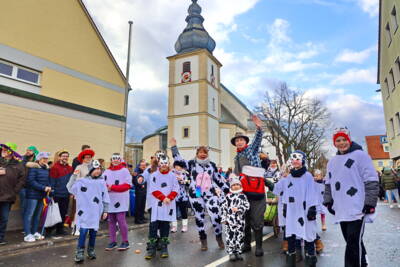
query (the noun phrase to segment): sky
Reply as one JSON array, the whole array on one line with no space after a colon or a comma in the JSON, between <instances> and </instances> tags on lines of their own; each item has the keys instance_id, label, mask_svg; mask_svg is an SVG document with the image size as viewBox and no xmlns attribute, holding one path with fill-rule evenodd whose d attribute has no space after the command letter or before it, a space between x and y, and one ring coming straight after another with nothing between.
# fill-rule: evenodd
<instances>
[{"instance_id":1,"label":"sky","mask_svg":"<svg viewBox=\"0 0 400 267\"><path fill-rule=\"evenodd\" d=\"M365 135L386 134L381 96L377 92L377 52L379 0L199 0L198 4L203 8L204 25L209 34L216 40L217 46L213 54L223 65L221 72L221 82L238 96L251 109L258 105L265 94L280 82L287 82L292 89L303 90L308 96L322 99L331 113L333 127L346 126L350 129L353 140L363 144ZM133 90L130 94L128 113L128 140L140 142L142 137L152 133L157 129L167 124L168 64L166 57L176 54L174 44L186 25L185 19L192 0L84 0L85 3L122 70L126 69L126 62L128 31L128 20L133 20L132 59L130 82Z\"/></svg>"}]
</instances>

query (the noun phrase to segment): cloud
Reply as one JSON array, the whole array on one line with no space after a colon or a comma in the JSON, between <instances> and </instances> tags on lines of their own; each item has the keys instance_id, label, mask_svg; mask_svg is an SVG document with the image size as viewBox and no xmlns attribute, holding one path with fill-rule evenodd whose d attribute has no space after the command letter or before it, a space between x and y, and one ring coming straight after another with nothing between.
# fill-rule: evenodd
<instances>
[{"instance_id":1,"label":"cloud","mask_svg":"<svg viewBox=\"0 0 400 267\"><path fill-rule=\"evenodd\" d=\"M339 55L335 58L335 62L358 63L356 64L359 64L364 63L371 55L373 53L377 52L377 46L374 46L361 51L355 51L348 49L346 49L339 53Z\"/></svg>"},{"instance_id":2,"label":"cloud","mask_svg":"<svg viewBox=\"0 0 400 267\"><path fill-rule=\"evenodd\" d=\"M378 15L379 13L379 0L357 0L357 4L360 6L363 11L367 13L372 17L374 17Z\"/></svg>"},{"instance_id":3,"label":"cloud","mask_svg":"<svg viewBox=\"0 0 400 267\"><path fill-rule=\"evenodd\" d=\"M376 68L371 68L367 69L350 69L343 73L337 76L332 82L333 85L345 85L349 84L366 83L375 84L376 82L376 72L377 74Z\"/></svg>"}]
</instances>

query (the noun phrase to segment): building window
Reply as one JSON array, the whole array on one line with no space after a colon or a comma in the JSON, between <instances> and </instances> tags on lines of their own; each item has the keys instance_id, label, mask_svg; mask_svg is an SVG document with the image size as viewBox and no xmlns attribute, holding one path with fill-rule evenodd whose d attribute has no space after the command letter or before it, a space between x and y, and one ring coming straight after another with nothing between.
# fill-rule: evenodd
<instances>
[{"instance_id":1,"label":"building window","mask_svg":"<svg viewBox=\"0 0 400 267\"><path fill-rule=\"evenodd\" d=\"M395 62L395 67L397 79L397 82L400 83L400 57L397 57L396 61Z\"/></svg>"},{"instance_id":2,"label":"building window","mask_svg":"<svg viewBox=\"0 0 400 267\"><path fill-rule=\"evenodd\" d=\"M189 138L190 134L189 129L189 127L184 127L183 130L183 138Z\"/></svg>"},{"instance_id":3,"label":"building window","mask_svg":"<svg viewBox=\"0 0 400 267\"><path fill-rule=\"evenodd\" d=\"M212 109L215 113L216 109L216 101L214 97L212 100Z\"/></svg>"},{"instance_id":4,"label":"building window","mask_svg":"<svg viewBox=\"0 0 400 267\"><path fill-rule=\"evenodd\" d=\"M387 44L389 47L392 41L391 32L389 23L387 23L385 28L386 38Z\"/></svg>"},{"instance_id":5,"label":"building window","mask_svg":"<svg viewBox=\"0 0 400 267\"><path fill-rule=\"evenodd\" d=\"M190 100L189 95L185 95L184 98L184 104L185 106L189 105L189 98Z\"/></svg>"},{"instance_id":6,"label":"building window","mask_svg":"<svg viewBox=\"0 0 400 267\"><path fill-rule=\"evenodd\" d=\"M214 76L214 65L211 65L211 75Z\"/></svg>"},{"instance_id":7,"label":"building window","mask_svg":"<svg viewBox=\"0 0 400 267\"><path fill-rule=\"evenodd\" d=\"M183 73L190 72L191 72L191 62L189 61L185 62L183 64Z\"/></svg>"},{"instance_id":8,"label":"building window","mask_svg":"<svg viewBox=\"0 0 400 267\"><path fill-rule=\"evenodd\" d=\"M392 117L389 121L390 125L390 127L392 138L396 137L395 136L395 130L393 118Z\"/></svg>"},{"instance_id":9,"label":"building window","mask_svg":"<svg viewBox=\"0 0 400 267\"><path fill-rule=\"evenodd\" d=\"M32 84L39 85L39 83L40 73L36 71L25 68L18 65L2 61L0 61L0 75L3 76L11 78L17 80L27 82Z\"/></svg>"},{"instance_id":10,"label":"building window","mask_svg":"<svg viewBox=\"0 0 400 267\"><path fill-rule=\"evenodd\" d=\"M387 97L391 96L390 95L390 88L387 78L385 78L384 85L385 83L385 88L387 93Z\"/></svg>"},{"instance_id":11,"label":"building window","mask_svg":"<svg viewBox=\"0 0 400 267\"><path fill-rule=\"evenodd\" d=\"M388 145L384 145L383 148L384 148L384 152L389 152L389 146Z\"/></svg>"},{"instance_id":12,"label":"building window","mask_svg":"<svg viewBox=\"0 0 400 267\"><path fill-rule=\"evenodd\" d=\"M391 17L393 28L394 34L397 30L398 26L397 16L396 7L394 6L392 11L391 13Z\"/></svg>"},{"instance_id":13,"label":"building window","mask_svg":"<svg viewBox=\"0 0 400 267\"><path fill-rule=\"evenodd\" d=\"M378 167L383 167L383 162L382 161L378 161Z\"/></svg>"},{"instance_id":14,"label":"building window","mask_svg":"<svg viewBox=\"0 0 400 267\"><path fill-rule=\"evenodd\" d=\"M395 118L396 116L397 131L397 132L400 136L400 114L398 113L396 113Z\"/></svg>"},{"instance_id":15,"label":"building window","mask_svg":"<svg viewBox=\"0 0 400 267\"><path fill-rule=\"evenodd\" d=\"M395 88L395 80L394 76L393 69L390 69L389 74L389 82L391 83L390 86L392 90L392 92Z\"/></svg>"}]
</instances>

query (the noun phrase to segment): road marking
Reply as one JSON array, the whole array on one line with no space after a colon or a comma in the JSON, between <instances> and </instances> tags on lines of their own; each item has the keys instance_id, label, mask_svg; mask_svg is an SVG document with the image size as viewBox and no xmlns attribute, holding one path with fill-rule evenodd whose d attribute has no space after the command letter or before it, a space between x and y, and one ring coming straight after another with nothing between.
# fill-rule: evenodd
<instances>
[{"instance_id":1,"label":"road marking","mask_svg":"<svg viewBox=\"0 0 400 267\"><path fill-rule=\"evenodd\" d=\"M220 265L224 263L229 261L229 255L227 255L211 263L204 266L205 267L215 267ZM270 233L264 236L262 240L265 241L275 235L274 234L273 232ZM255 246L255 242L254 240L251 244L251 247L253 247Z\"/></svg>"}]
</instances>

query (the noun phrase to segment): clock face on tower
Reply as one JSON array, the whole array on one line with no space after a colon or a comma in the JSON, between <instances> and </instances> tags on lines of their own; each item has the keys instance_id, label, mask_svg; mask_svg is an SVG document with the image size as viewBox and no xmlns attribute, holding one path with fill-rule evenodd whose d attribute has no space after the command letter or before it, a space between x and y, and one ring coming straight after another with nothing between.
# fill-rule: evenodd
<instances>
[{"instance_id":1,"label":"clock face on tower","mask_svg":"<svg viewBox=\"0 0 400 267\"><path fill-rule=\"evenodd\" d=\"M191 72L183 72L181 76L181 82L184 83L191 82Z\"/></svg>"}]
</instances>

